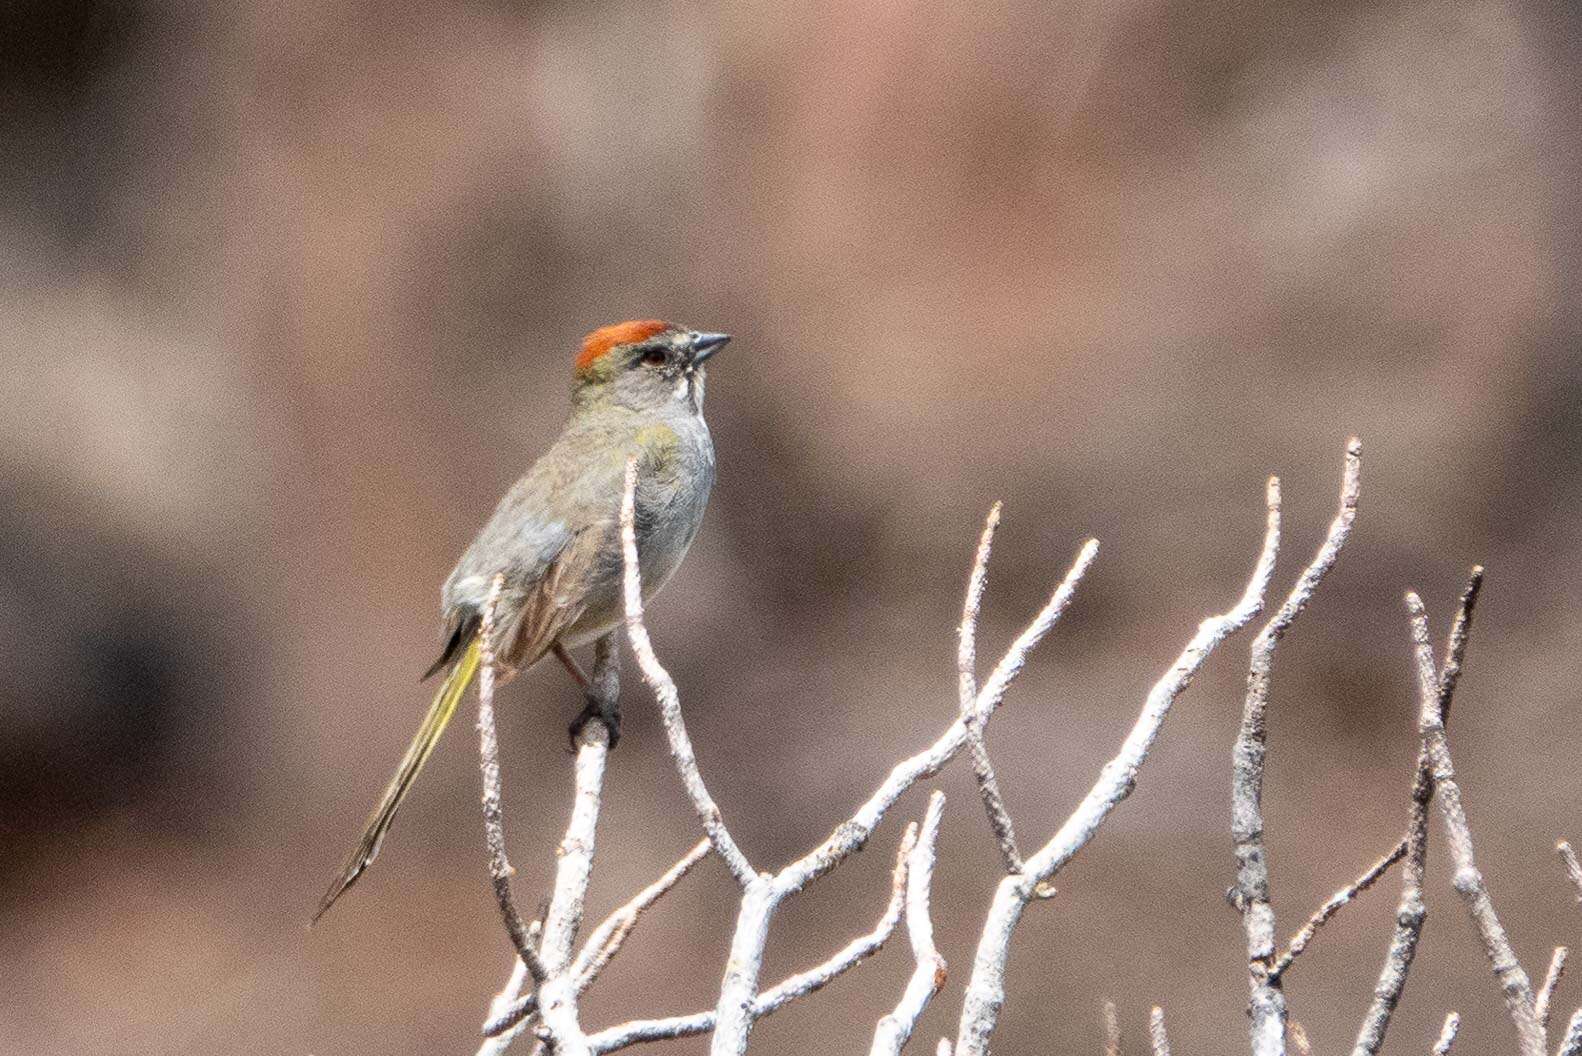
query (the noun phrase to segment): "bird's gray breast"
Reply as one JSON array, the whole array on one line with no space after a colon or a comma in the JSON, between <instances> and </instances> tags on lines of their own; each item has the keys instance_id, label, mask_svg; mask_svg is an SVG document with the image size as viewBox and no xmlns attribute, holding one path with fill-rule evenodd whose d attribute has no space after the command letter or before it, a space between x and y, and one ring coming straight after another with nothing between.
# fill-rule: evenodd
<instances>
[{"instance_id":1,"label":"bird's gray breast","mask_svg":"<svg viewBox=\"0 0 1582 1056\"><path fill-rule=\"evenodd\" d=\"M647 427L634 444L639 454L637 489L634 496L634 523L644 598L652 597L677 570L698 533L715 479L715 454L708 430L700 416L690 415ZM622 589L624 568L617 526L608 545L601 548L599 566L586 611L565 636L569 645L581 644L601 635L619 622L623 613Z\"/></svg>"},{"instance_id":2,"label":"bird's gray breast","mask_svg":"<svg viewBox=\"0 0 1582 1056\"><path fill-rule=\"evenodd\" d=\"M715 455L709 431L700 416L689 416L678 422L667 423L675 436L673 452L667 443L641 457L635 503L636 532L645 593L656 591L681 563L701 524L715 479Z\"/></svg>"}]
</instances>

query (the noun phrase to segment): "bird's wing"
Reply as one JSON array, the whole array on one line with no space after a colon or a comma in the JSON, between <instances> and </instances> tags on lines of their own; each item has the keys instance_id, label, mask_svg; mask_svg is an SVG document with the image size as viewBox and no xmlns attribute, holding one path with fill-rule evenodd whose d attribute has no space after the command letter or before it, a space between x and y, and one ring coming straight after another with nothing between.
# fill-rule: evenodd
<instances>
[{"instance_id":1,"label":"bird's wing","mask_svg":"<svg viewBox=\"0 0 1582 1056\"><path fill-rule=\"evenodd\" d=\"M507 613L496 633L496 652L509 668L522 669L531 665L548 652L561 632L579 619L586 608L588 587L597 569L604 533L597 525L577 531L535 581L523 585L525 589L501 607Z\"/></svg>"}]
</instances>

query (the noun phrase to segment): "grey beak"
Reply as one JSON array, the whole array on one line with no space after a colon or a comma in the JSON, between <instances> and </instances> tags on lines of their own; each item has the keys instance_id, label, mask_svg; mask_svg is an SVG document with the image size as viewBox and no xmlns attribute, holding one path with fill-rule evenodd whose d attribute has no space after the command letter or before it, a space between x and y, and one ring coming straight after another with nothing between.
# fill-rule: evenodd
<instances>
[{"instance_id":1,"label":"grey beak","mask_svg":"<svg viewBox=\"0 0 1582 1056\"><path fill-rule=\"evenodd\" d=\"M718 333L694 332L691 336L692 366L697 366L704 363L726 345L731 339L730 334Z\"/></svg>"}]
</instances>

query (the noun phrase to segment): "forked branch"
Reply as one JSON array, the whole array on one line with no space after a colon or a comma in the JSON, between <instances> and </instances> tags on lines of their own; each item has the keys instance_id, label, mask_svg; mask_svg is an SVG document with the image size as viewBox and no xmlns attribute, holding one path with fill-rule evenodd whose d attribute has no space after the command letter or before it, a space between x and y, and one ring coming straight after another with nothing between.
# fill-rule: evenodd
<instances>
[{"instance_id":1,"label":"forked branch","mask_svg":"<svg viewBox=\"0 0 1582 1056\"><path fill-rule=\"evenodd\" d=\"M1249 582L1238 604L1224 615L1207 618L1164 677L1150 691L1140 713L1118 754L1102 768L1099 778L1053 837L1026 861L1024 869L1001 880L979 940L955 1044L955 1056L984 1056L1005 1000L1004 977L1013 934L1027 906L1092 838L1112 811L1130 795L1140 771L1171 707L1221 642L1252 621L1261 610L1278 551L1279 497L1277 483L1271 480L1266 496L1266 525L1262 549ZM992 691L993 677L979 696Z\"/></svg>"},{"instance_id":2,"label":"forked branch","mask_svg":"<svg viewBox=\"0 0 1582 1056\"><path fill-rule=\"evenodd\" d=\"M1482 576L1482 568L1475 568L1462 599L1451 637L1450 654L1442 673L1436 669L1425 610L1416 593L1407 593L1421 700L1423 738L1455 868L1452 884L1465 901L1500 986L1517 1033L1523 1056L1547 1056L1546 1034L1536 1012L1536 1000L1529 977L1516 957L1475 860L1472 838L1455 773L1444 722L1460 672Z\"/></svg>"},{"instance_id":3,"label":"forked branch","mask_svg":"<svg viewBox=\"0 0 1582 1056\"><path fill-rule=\"evenodd\" d=\"M1250 1040L1253 1056L1283 1056L1285 1051L1286 1005L1276 964L1275 917L1272 909L1262 806L1266 748L1266 714L1274 654L1278 643L1307 605L1336 561L1352 530L1360 494L1361 444L1355 437L1348 442L1340 492L1339 509L1322 544L1293 587L1282 606L1261 629L1251 645L1243 719L1233 753L1232 784L1232 837L1238 872L1231 899L1242 916L1247 945L1249 985ZM1278 481L1271 481L1271 509L1278 511ZM1278 545L1279 525L1277 511L1269 528ZM1312 936L1308 932L1290 955L1294 959ZM1345 904L1349 898L1335 904L1332 913Z\"/></svg>"}]
</instances>

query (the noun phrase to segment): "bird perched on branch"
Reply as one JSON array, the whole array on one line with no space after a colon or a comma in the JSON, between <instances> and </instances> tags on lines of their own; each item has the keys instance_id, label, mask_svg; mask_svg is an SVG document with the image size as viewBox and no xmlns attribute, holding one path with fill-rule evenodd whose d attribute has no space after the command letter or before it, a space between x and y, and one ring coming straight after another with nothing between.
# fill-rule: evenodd
<instances>
[{"instance_id":1,"label":"bird perched on branch","mask_svg":"<svg viewBox=\"0 0 1582 1056\"><path fill-rule=\"evenodd\" d=\"M610 325L588 334L576 359L571 418L554 444L506 494L447 579L441 597L447 644L424 678L444 671L444 681L404 758L367 822L363 835L319 905L315 921L354 883L377 855L396 812L481 666L483 607L497 576L503 576L489 645L503 680L553 654L587 693L590 684L567 650L611 634L621 620L623 566L619 524L628 459L637 458L635 524L644 596L652 596L676 570L698 530L715 476L715 455L703 414L706 362L730 340L728 334L693 331L654 319ZM590 697L572 731L597 718L617 737L618 715Z\"/></svg>"}]
</instances>

